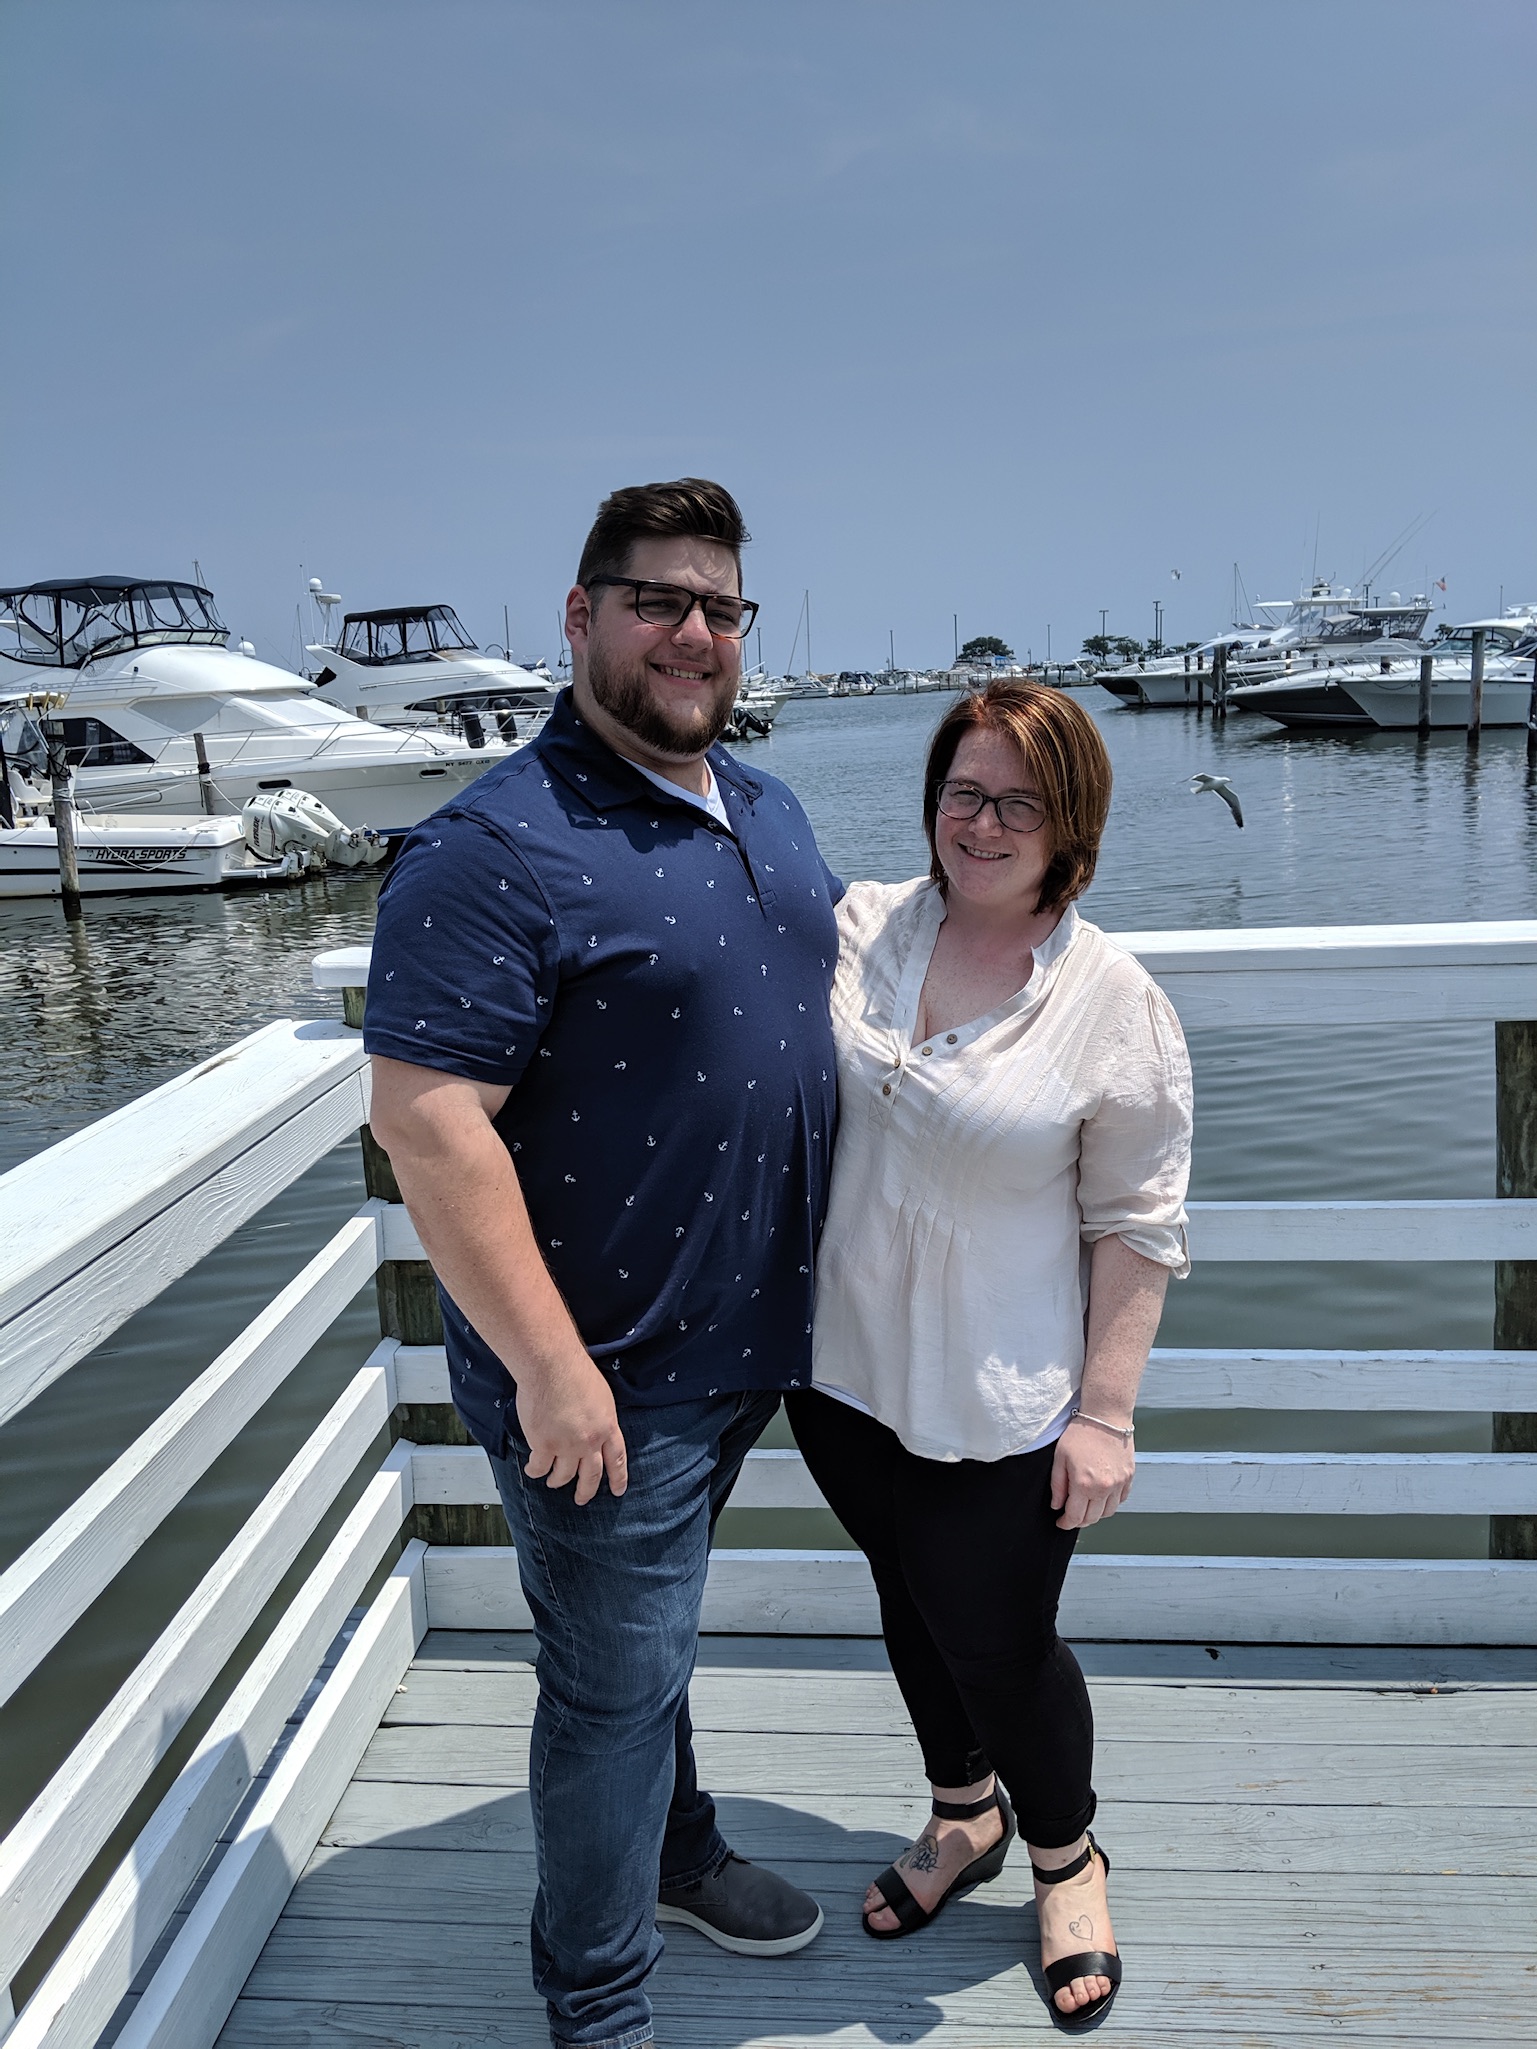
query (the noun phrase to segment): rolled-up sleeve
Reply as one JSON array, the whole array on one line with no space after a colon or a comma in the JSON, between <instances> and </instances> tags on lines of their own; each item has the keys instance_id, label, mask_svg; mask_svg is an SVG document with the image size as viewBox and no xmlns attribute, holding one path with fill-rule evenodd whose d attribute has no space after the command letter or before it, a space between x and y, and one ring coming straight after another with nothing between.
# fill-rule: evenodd
<instances>
[{"instance_id":1,"label":"rolled-up sleeve","mask_svg":"<svg viewBox=\"0 0 1537 2049\"><path fill-rule=\"evenodd\" d=\"M559 987L560 946L549 904L527 867L496 835L474 819L440 814L416 829L402 850L381 893L365 1010L364 1041L368 1052L494 1085L514 1086L539 1046Z\"/></svg>"},{"instance_id":2,"label":"rolled-up sleeve","mask_svg":"<svg viewBox=\"0 0 1537 2049\"><path fill-rule=\"evenodd\" d=\"M1080 1134L1079 1195L1083 1239L1090 1243L1114 1234L1133 1250L1183 1279L1190 1271L1185 1203L1189 1174L1192 1119L1192 1091L1189 1059L1179 1022L1168 999L1149 981L1127 1006L1121 1031L1110 1036L1104 1052L1103 1092L1094 1114L1083 1121Z\"/></svg>"}]
</instances>

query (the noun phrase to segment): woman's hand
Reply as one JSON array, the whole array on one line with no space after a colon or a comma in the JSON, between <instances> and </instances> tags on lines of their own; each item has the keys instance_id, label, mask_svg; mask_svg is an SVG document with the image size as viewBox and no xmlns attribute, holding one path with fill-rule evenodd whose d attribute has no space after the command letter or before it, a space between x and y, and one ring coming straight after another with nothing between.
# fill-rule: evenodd
<instances>
[{"instance_id":1,"label":"woman's hand","mask_svg":"<svg viewBox=\"0 0 1537 2049\"><path fill-rule=\"evenodd\" d=\"M1070 1530L1088 1527L1114 1514L1130 1493L1135 1467L1134 1449L1095 1425L1074 1419L1057 1441L1052 1473L1051 1507L1058 1512L1057 1527Z\"/></svg>"}]
</instances>

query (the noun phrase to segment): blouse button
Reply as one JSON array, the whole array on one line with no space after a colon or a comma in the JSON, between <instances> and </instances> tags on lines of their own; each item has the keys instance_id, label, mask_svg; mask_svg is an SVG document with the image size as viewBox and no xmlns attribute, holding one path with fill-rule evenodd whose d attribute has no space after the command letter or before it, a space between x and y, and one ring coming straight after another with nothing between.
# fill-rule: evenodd
<instances>
[{"instance_id":1,"label":"blouse button","mask_svg":"<svg viewBox=\"0 0 1537 2049\"><path fill-rule=\"evenodd\" d=\"M933 1048L929 1045L925 1045L921 1048L921 1052L924 1057L928 1057L932 1054Z\"/></svg>"},{"instance_id":2,"label":"blouse button","mask_svg":"<svg viewBox=\"0 0 1537 2049\"><path fill-rule=\"evenodd\" d=\"M954 1046L957 1042L957 1035L953 1033L947 1035L946 1043Z\"/></svg>"},{"instance_id":3,"label":"blouse button","mask_svg":"<svg viewBox=\"0 0 1537 2049\"><path fill-rule=\"evenodd\" d=\"M889 1097L892 1092L891 1083L883 1084L882 1092L883 1096Z\"/></svg>"}]
</instances>

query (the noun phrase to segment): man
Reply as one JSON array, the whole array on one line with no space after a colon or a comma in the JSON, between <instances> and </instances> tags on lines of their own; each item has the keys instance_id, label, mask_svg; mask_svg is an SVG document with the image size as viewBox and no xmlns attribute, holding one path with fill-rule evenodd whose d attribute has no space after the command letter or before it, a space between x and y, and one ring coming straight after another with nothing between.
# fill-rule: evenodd
<instances>
[{"instance_id":1,"label":"man","mask_svg":"<svg viewBox=\"0 0 1537 2049\"><path fill-rule=\"evenodd\" d=\"M789 1387L810 1383L811 1267L824 1209L836 1098L827 999L837 948L832 878L798 802L773 777L750 775L717 745L739 687L740 648L757 608L742 598L740 509L719 484L689 479L616 491L599 510L566 605L573 680L537 739L414 831L382 892L365 1035L374 1060L373 1123L439 1279L455 1403L493 1462L539 1642L540 1694L530 1744L530 1789L539 1860L531 1955L556 2044L628 2049L653 2038L646 1982L662 1950L657 1920L681 1921L738 1954L785 1955L813 1939L823 1919L814 1899L730 1852L695 1773L688 1702L710 1533L745 1457Z\"/></svg>"}]
</instances>

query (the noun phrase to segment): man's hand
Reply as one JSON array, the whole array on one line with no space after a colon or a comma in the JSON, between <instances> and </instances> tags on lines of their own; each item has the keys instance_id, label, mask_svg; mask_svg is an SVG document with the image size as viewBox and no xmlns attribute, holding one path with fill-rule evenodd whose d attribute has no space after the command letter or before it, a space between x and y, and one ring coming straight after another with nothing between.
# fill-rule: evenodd
<instances>
[{"instance_id":1,"label":"man's hand","mask_svg":"<svg viewBox=\"0 0 1537 2049\"><path fill-rule=\"evenodd\" d=\"M402 1194L429 1260L456 1305L502 1361L516 1383L516 1411L533 1454L525 1471L557 1488L575 1480L578 1505L592 1501L606 1472L612 1494L622 1495L627 1485L626 1451L610 1386L589 1355L535 1243L518 1177L493 1121L508 1097L506 1089L374 1056L371 1129L389 1154Z\"/></svg>"},{"instance_id":2,"label":"man's hand","mask_svg":"<svg viewBox=\"0 0 1537 2049\"><path fill-rule=\"evenodd\" d=\"M621 1496L627 1488L627 1453L610 1387L599 1369L586 1358L545 1371L536 1379L519 1381L516 1413L532 1454L524 1470L530 1479L547 1478L546 1485L557 1489L576 1479L574 1502L583 1506L595 1496L606 1473L611 1494Z\"/></svg>"},{"instance_id":3,"label":"man's hand","mask_svg":"<svg viewBox=\"0 0 1537 2049\"><path fill-rule=\"evenodd\" d=\"M1064 1529L1083 1529L1115 1513L1130 1493L1135 1464L1133 1449L1088 1423L1071 1423L1056 1443L1052 1474L1051 1508L1058 1513L1057 1527Z\"/></svg>"}]
</instances>

